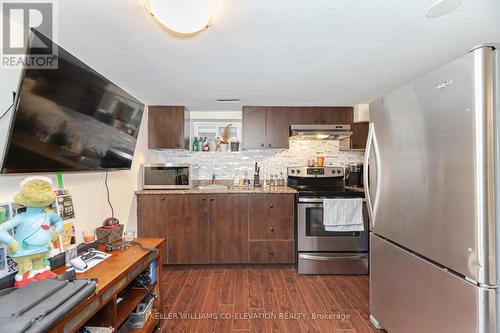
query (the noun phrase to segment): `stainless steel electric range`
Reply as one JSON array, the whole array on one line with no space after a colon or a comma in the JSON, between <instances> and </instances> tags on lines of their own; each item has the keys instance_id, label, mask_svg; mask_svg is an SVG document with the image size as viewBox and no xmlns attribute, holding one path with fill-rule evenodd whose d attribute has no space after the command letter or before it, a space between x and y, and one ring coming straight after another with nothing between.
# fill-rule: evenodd
<instances>
[{"instance_id":1,"label":"stainless steel electric range","mask_svg":"<svg viewBox=\"0 0 500 333\"><path fill-rule=\"evenodd\" d=\"M334 232L326 231L323 222L323 199L328 198L364 198L364 192L346 189L344 185L344 167L291 167L287 169L288 179L288 186L298 191L296 202L297 226L298 274L368 274L368 216L365 202L363 205L363 212L365 227L365 231L359 232Z\"/></svg>"}]
</instances>

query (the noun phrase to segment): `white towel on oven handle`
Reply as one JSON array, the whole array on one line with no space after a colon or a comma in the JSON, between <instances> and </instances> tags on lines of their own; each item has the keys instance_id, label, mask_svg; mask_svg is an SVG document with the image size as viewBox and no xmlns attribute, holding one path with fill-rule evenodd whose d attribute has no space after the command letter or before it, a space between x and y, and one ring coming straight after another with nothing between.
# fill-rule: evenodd
<instances>
[{"instance_id":1,"label":"white towel on oven handle","mask_svg":"<svg viewBox=\"0 0 500 333\"><path fill-rule=\"evenodd\" d=\"M362 208L363 206L363 198L343 198L341 199L337 198L335 199L324 199L323 204L323 222L326 231L336 232L351 231L364 231L364 225Z\"/></svg>"}]
</instances>

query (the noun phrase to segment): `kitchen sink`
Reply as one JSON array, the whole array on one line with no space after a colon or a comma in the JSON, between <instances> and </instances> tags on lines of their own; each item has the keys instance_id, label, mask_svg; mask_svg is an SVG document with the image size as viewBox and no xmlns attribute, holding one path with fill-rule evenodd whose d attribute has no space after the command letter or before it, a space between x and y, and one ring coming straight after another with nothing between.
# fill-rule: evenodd
<instances>
[{"instance_id":1,"label":"kitchen sink","mask_svg":"<svg viewBox=\"0 0 500 333\"><path fill-rule=\"evenodd\" d=\"M223 190L228 189L228 186L224 185L216 184L208 184L210 185L206 185L198 186L199 191L200 190Z\"/></svg>"}]
</instances>

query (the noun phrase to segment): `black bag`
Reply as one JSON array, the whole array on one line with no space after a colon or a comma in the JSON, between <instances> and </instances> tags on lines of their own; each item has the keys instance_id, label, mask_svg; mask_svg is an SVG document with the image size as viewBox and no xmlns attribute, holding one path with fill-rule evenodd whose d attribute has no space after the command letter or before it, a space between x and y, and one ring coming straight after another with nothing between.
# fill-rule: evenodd
<instances>
[{"instance_id":1,"label":"black bag","mask_svg":"<svg viewBox=\"0 0 500 333\"><path fill-rule=\"evenodd\" d=\"M28 332L30 333L45 332L84 300L96 292L96 281L87 279L68 281L62 281L54 279L48 279L31 283L20 289L5 289L0 291L0 331L8 333Z\"/></svg>"}]
</instances>

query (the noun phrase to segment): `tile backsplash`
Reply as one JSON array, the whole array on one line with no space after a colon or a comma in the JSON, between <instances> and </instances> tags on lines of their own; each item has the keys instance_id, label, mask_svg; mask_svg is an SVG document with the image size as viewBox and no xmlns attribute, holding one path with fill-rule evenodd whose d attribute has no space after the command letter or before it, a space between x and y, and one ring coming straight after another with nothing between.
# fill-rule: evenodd
<instances>
[{"instance_id":1,"label":"tile backsplash","mask_svg":"<svg viewBox=\"0 0 500 333\"><path fill-rule=\"evenodd\" d=\"M268 179L272 175L286 175L286 168L290 166L306 166L309 159L315 158L317 152L321 152L325 157L325 165L342 166L346 166L350 163L363 163L364 152L360 151L340 151L339 145L339 141L324 140L326 141L290 141L289 149L283 150L257 150L234 152L196 152L172 150L165 150L161 151L157 150L150 151L152 160L147 162L191 163L193 166L193 179L198 180L208 180L212 178L212 174L215 174L218 181L222 179L227 180L233 179L236 172L247 170L249 175L253 175L254 163L258 162L261 167L261 178Z\"/></svg>"}]
</instances>

